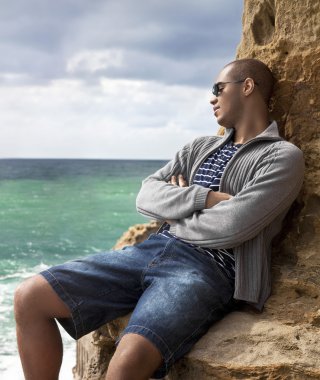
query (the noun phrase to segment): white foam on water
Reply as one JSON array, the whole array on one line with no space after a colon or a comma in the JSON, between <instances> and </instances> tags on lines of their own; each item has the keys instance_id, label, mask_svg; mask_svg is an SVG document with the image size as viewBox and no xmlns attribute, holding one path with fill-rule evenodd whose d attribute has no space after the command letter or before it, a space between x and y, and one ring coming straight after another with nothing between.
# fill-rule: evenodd
<instances>
[{"instance_id":1,"label":"white foam on water","mask_svg":"<svg viewBox=\"0 0 320 380\"><path fill-rule=\"evenodd\" d=\"M50 267L46 264L41 262L41 263L31 268L27 269L23 268L15 272L0 276L0 281L3 281L11 279L16 279L20 281L20 280L25 279L32 276L37 273Z\"/></svg>"},{"instance_id":2,"label":"white foam on water","mask_svg":"<svg viewBox=\"0 0 320 380\"><path fill-rule=\"evenodd\" d=\"M59 376L59 380L71 380L73 377L72 369L76 363L76 342L58 325L62 336L64 347L63 360ZM0 376L1 380L24 380L24 377L22 368L18 353L15 354L17 355L13 356L0 355Z\"/></svg>"},{"instance_id":3,"label":"white foam on water","mask_svg":"<svg viewBox=\"0 0 320 380\"><path fill-rule=\"evenodd\" d=\"M2 331L5 335L0 340L1 344L0 355L0 380L24 380L24 377L18 353L15 332L15 325L13 321L13 298L14 290L21 281L49 267L49 266L41 262L41 263L31 268L25 269L23 268L13 273L10 273L0 277L0 326ZM63 340L64 350L63 360L60 373L59 380L70 380L73 378L72 369L75 365L76 361L76 342L66 333L62 327L58 324L59 329Z\"/></svg>"}]
</instances>

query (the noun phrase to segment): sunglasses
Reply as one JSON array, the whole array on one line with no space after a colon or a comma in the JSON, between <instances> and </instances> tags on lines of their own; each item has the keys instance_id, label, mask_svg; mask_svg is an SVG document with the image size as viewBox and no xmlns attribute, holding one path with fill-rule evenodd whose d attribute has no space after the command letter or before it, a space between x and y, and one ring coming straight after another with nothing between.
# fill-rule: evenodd
<instances>
[{"instance_id":1,"label":"sunglasses","mask_svg":"<svg viewBox=\"0 0 320 380\"><path fill-rule=\"evenodd\" d=\"M212 90L213 95L217 96L215 97L219 96L219 95L223 88L220 88L221 85L231 83L235 84L244 82L247 79L243 79L243 80L234 81L220 82L214 83ZM257 82L253 82L257 85L259 84Z\"/></svg>"}]
</instances>

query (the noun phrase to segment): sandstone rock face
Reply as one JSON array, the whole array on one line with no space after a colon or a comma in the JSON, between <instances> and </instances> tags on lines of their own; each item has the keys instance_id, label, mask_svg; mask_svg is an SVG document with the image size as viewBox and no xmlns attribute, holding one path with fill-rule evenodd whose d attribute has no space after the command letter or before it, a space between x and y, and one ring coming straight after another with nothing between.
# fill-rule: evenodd
<instances>
[{"instance_id":1,"label":"sandstone rock face","mask_svg":"<svg viewBox=\"0 0 320 380\"><path fill-rule=\"evenodd\" d=\"M273 116L280 124L282 135L303 150L306 163L305 183L300 196L288 218L282 241L278 241L274 254L274 287L273 294L266 306L266 316L271 320L276 320L287 326L300 326L302 332L306 328L319 338L320 288L320 177L319 169L320 137L319 132L320 116L320 3L316 0L310 0L293 2L286 0L246 0L243 18L243 36L237 54L238 58L254 57L262 60L272 69L278 81L275 92L273 108ZM314 356L314 366L320 373L319 350ZM301 353L301 358L296 363L304 364L308 359Z\"/></svg>"},{"instance_id":2,"label":"sandstone rock face","mask_svg":"<svg viewBox=\"0 0 320 380\"><path fill-rule=\"evenodd\" d=\"M304 188L287 218L283 234L274 244L273 276L273 292L262 314L256 314L251 309L234 312L210 328L208 332L183 359L176 363L167 379L199 380L216 379L293 380L320 379L320 219L319 157L320 145L319 131L320 114L320 2L316 0L293 1L285 0L246 0L244 6L242 39L237 52L237 58L251 57L261 59L272 69L278 79L273 104L273 115L278 122L283 136L303 150L306 162L306 172ZM114 341L125 325L129 315L111 323L82 339L78 344L77 366L75 373L77 379L101 379L114 348ZM142 241L149 232L149 227L140 227L128 231L125 244Z\"/></svg>"},{"instance_id":3,"label":"sandstone rock face","mask_svg":"<svg viewBox=\"0 0 320 380\"><path fill-rule=\"evenodd\" d=\"M307 326L295 325L288 325L276 320L271 320L266 316L259 316L244 312L233 312L210 329L208 333L198 342L190 354L175 364L174 374L170 375L170 379L194 379L198 378L202 380L217 379L253 379L257 380L266 379L270 380L287 379L304 380L309 379L319 379L320 371L315 366L319 352L317 348L318 344L318 336L314 335L314 331Z\"/></svg>"},{"instance_id":4,"label":"sandstone rock face","mask_svg":"<svg viewBox=\"0 0 320 380\"><path fill-rule=\"evenodd\" d=\"M250 57L259 59L266 63L273 71L278 81L274 97L273 116L279 122L283 136L298 146L304 151L307 167L304 201L311 202L314 215L319 214L319 197L320 193L319 182L319 164L320 138L319 134L320 114L319 106L320 101L320 5L318 0L293 1L285 0L246 0L243 17L243 33L241 42L238 48L237 57L242 58Z\"/></svg>"},{"instance_id":5,"label":"sandstone rock face","mask_svg":"<svg viewBox=\"0 0 320 380\"><path fill-rule=\"evenodd\" d=\"M161 223L154 221L149 222L151 223L139 224L135 225L129 228L120 238L116 243L114 249L120 249L124 247L124 246L136 244L141 242L145 240L151 233L155 233L159 228Z\"/></svg>"}]
</instances>

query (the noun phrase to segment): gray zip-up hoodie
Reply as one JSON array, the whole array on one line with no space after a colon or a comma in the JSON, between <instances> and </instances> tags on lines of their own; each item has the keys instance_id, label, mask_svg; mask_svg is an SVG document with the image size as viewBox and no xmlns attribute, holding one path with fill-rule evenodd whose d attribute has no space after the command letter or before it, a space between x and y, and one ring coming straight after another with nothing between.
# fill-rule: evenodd
<instances>
[{"instance_id":1,"label":"gray zip-up hoodie","mask_svg":"<svg viewBox=\"0 0 320 380\"><path fill-rule=\"evenodd\" d=\"M235 256L235 299L247 301L261 310L271 291L271 279L270 268L272 239L280 230L283 219L301 189L304 172L304 161L302 151L279 136L277 124L274 120L263 132L240 147L228 163L223 173L220 184L220 191L232 195L231 199L219 203L211 208L205 209L206 198L210 189L192 183L196 172L203 160L232 138L235 129L226 129L224 136L201 136L183 147L170 162L144 180L136 201L137 211L146 216L159 220L174 220L170 227L170 232L185 241L205 247L216 248L233 248ZM181 187L167 183L171 176L181 174L191 186Z\"/></svg>"}]
</instances>

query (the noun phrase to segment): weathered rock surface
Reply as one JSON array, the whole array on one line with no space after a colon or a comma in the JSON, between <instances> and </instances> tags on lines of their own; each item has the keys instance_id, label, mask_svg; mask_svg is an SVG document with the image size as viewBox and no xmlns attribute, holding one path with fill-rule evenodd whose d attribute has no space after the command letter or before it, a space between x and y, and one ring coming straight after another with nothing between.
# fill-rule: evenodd
<instances>
[{"instance_id":1,"label":"weathered rock surface","mask_svg":"<svg viewBox=\"0 0 320 380\"><path fill-rule=\"evenodd\" d=\"M198 341L191 353L176 364L172 376L170 373L170 379L199 379L203 380L216 379L254 379L258 380L265 379L271 380L286 379L320 379L319 362L319 336L314 334L314 328L308 324L290 325L277 320L272 320L266 315L257 316L249 312L233 312L223 320L214 325L204 337Z\"/></svg>"},{"instance_id":2,"label":"weathered rock surface","mask_svg":"<svg viewBox=\"0 0 320 380\"><path fill-rule=\"evenodd\" d=\"M319 129L320 116L320 2L316 0L295 1L283 0L245 0L243 19L243 36L237 52L237 58L252 57L260 59L269 65L278 79L273 106L273 116L279 123L283 136L301 148L304 152L306 163L306 172L304 188L287 218L282 236L275 242L273 266L274 291L261 315L249 309L235 312L213 326L185 357L176 364L168 377L172 379L222 379L289 380L320 379L320 219L319 155L320 147ZM114 340L126 323L128 316L116 320L84 338L78 344L76 379L101 379L114 348ZM140 228L130 230L127 242L134 243L136 234L139 243L145 237Z\"/></svg>"},{"instance_id":3,"label":"weathered rock surface","mask_svg":"<svg viewBox=\"0 0 320 380\"><path fill-rule=\"evenodd\" d=\"M131 245L139 243L143 241L152 233L156 232L159 228L161 224L160 223L155 221L151 221L150 223L138 224L135 225L129 228L120 238L116 243L114 247L114 249L120 249L124 247L124 246Z\"/></svg>"}]
</instances>

